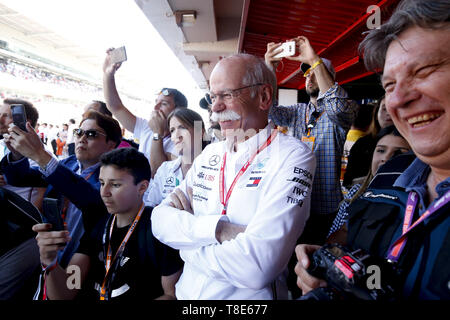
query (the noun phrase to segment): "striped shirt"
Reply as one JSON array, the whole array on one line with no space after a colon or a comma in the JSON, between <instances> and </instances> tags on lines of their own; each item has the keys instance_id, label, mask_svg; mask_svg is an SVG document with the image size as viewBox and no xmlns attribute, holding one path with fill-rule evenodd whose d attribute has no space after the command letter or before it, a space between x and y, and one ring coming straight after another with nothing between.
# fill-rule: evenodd
<instances>
[{"instance_id":1,"label":"striped shirt","mask_svg":"<svg viewBox=\"0 0 450 320\"><path fill-rule=\"evenodd\" d=\"M328 214L335 213L342 198L340 183L341 158L347 133L356 115L358 104L353 100L349 99L346 91L336 83L327 92L319 94L316 107L310 102L307 104L301 103L290 106L273 106L270 112L270 118L276 125L289 127L295 137L299 139L307 135L307 120L309 121L315 112L320 115L314 127L311 129L310 136L315 137L314 144L311 149L316 157L317 164L312 193L311 208L311 214Z\"/></svg>"}]
</instances>

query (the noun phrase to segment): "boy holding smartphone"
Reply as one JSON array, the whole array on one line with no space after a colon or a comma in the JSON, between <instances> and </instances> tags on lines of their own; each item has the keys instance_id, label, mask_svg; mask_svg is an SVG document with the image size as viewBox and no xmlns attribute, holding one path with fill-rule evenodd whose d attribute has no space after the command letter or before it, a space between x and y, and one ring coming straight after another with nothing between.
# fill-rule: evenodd
<instances>
[{"instance_id":1,"label":"boy holding smartphone","mask_svg":"<svg viewBox=\"0 0 450 320\"><path fill-rule=\"evenodd\" d=\"M69 239L66 231L50 231L49 224L39 224L32 227L38 234L37 239L40 250L41 263L47 269L46 286L46 297L52 300L81 298L91 300L103 300L168 299L175 299L175 284L181 273L182 262L179 257L178 252L162 244L151 235L150 217L152 208L145 207L142 199L150 181L150 167L145 156L133 148L120 148L112 151L102 156L99 180L101 184L101 196L108 212L101 218L92 232L83 236L78 249L70 261L67 270L80 270L81 288L72 288L67 282L70 274L54 262L57 252Z\"/></svg>"}]
</instances>

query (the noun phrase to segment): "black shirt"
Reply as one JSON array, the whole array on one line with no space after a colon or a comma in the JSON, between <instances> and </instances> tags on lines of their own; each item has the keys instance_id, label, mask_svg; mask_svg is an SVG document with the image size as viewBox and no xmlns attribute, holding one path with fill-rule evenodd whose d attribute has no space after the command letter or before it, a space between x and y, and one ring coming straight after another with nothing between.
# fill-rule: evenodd
<instances>
[{"instance_id":1,"label":"black shirt","mask_svg":"<svg viewBox=\"0 0 450 320\"><path fill-rule=\"evenodd\" d=\"M177 251L159 242L152 234L148 236L147 232L152 232L150 219L152 208L146 207L136 228L126 244L125 249L120 259L112 262L110 272L115 271L110 284L110 299L115 301L143 299L154 299L162 295L161 276L168 276L180 270L183 264ZM90 257L91 266L86 280L79 295L80 299L99 300L100 296L99 292L106 272L104 260L104 251L102 239L109 216L101 220L90 234L85 233L82 238L77 252L85 254ZM128 230L129 226L121 228L114 227L111 239L112 256L114 257ZM109 236L109 228L108 226L106 240ZM107 239L105 247L109 245Z\"/></svg>"}]
</instances>

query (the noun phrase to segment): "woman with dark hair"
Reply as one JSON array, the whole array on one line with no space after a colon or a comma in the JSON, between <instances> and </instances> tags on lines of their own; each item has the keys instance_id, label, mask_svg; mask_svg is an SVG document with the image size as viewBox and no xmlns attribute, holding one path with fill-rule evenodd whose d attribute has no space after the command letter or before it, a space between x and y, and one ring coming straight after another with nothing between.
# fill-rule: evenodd
<instances>
[{"instance_id":1,"label":"woman with dark hair","mask_svg":"<svg viewBox=\"0 0 450 320\"><path fill-rule=\"evenodd\" d=\"M348 214L347 207L354 201L365 191L381 166L391 158L399 154L409 152L411 148L408 143L393 125L392 125L385 128L381 129L375 138L375 147L372 153L371 165L363 182L355 184L352 187L345 196L339 207L338 213L327 236L329 237L343 226Z\"/></svg>"},{"instance_id":2,"label":"woman with dark hair","mask_svg":"<svg viewBox=\"0 0 450 320\"><path fill-rule=\"evenodd\" d=\"M204 138L205 134L205 127L201 116L195 111L185 108L176 108L168 117L168 123L171 139L175 146L175 150L179 156L176 160L163 162L157 171L152 181L148 190L148 197L146 201L146 205L154 207L156 206L181 183L184 179L194 160L201 152L208 143Z\"/></svg>"},{"instance_id":3,"label":"woman with dark hair","mask_svg":"<svg viewBox=\"0 0 450 320\"><path fill-rule=\"evenodd\" d=\"M348 161L343 181L343 189L349 190L354 185L361 182L365 177L370 168L373 154L377 141L377 135L380 131L380 130L389 126L393 125L392 120L385 107L385 98L383 95L379 100L375 108L372 121L367 134L356 141L351 148L348 157Z\"/></svg>"}]
</instances>

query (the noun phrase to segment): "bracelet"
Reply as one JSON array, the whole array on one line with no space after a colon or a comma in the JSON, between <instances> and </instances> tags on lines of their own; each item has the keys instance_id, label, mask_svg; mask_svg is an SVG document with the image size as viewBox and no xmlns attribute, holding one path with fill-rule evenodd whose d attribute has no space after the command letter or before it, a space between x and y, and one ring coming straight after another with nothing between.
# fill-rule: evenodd
<instances>
[{"instance_id":1,"label":"bracelet","mask_svg":"<svg viewBox=\"0 0 450 320\"><path fill-rule=\"evenodd\" d=\"M322 59L320 57L319 60L312 65L304 74L304 77L307 77L309 74L310 73L319 65L323 63Z\"/></svg>"}]
</instances>

